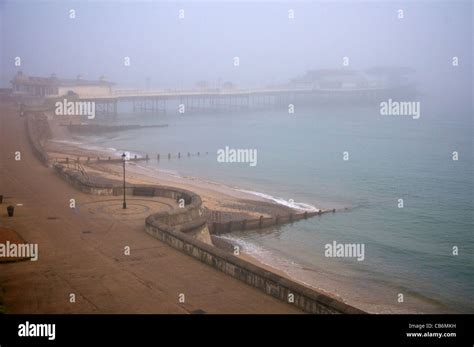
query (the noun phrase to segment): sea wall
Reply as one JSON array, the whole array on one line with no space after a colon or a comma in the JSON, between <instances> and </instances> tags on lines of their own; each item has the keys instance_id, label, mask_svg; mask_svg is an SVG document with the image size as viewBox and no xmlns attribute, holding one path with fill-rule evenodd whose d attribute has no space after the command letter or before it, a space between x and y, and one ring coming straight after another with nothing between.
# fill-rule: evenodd
<instances>
[{"instance_id":1,"label":"sea wall","mask_svg":"<svg viewBox=\"0 0 474 347\"><path fill-rule=\"evenodd\" d=\"M115 187L113 183L109 183L105 182L99 183L90 182L86 176L80 171L67 168L66 166L59 163L53 163L52 166L56 174L79 190L89 194L109 196L119 194L114 192Z\"/></svg>"},{"instance_id":2,"label":"sea wall","mask_svg":"<svg viewBox=\"0 0 474 347\"><path fill-rule=\"evenodd\" d=\"M43 144L51 135L50 129L46 117L42 114L30 114L26 116L26 129L28 140L35 155L40 161L43 165L48 166L49 164L49 157L47 153L43 148Z\"/></svg>"},{"instance_id":3,"label":"sea wall","mask_svg":"<svg viewBox=\"0 0 474 347\"><path fill-rule=\"evenodd\" d=\"M199 231L203 228L207 228L207 216L204 212L200 196L190 191L174 187L157 185L156 186L144 185L135 185L126 187L125 191L126 195L154 197L162 197L172 199L178 202L182 199L185 207L163 212L156 214L157 223L166 230L171 229L181 232ZM81 191L90 194L108 196L123 196L123 188L112 181L110 182L104 181L99 183L89 181L89 178L83 175L81 171L70 169L59 163L54 163L53 168L57 175Z\"/></svg>"}]
</instances>

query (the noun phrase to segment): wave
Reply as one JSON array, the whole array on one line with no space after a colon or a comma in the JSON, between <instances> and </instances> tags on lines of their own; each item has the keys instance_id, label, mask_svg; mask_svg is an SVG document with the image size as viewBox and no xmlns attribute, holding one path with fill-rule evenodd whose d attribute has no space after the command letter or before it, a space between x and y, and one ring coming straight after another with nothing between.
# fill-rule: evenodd
<instances>
[{"instance_id":1,"label":"wave","mask_svg":"<svg viewBox=\"0 0 474 347\"><path fill-rule=\"evenodd\" d=\"M241 249L241 250L265 265L272 267L281 271L287 272L286 270L290 267L301 267L300 265L289 259L277 256L272 252L254 243L249 242L237 237L226 234L227 235L214 235L214 236L228 241L234 245L238 245Z\"/></svg>"},{"instance_id":2,"label":"wave","mask_svg":"<svg viewBox=\"0 0 474 347\"><path fill-rule=\"evenodd\" d=\"M81 141L52 139L51 142L59 143L73 146L79 148L83 150L98 152L103 154L105 153L108 155L116 157L120 157L124 152L128 152L130 158L138 157L136 158L143 158L147 155L141 152L131 151L125 149L121 149L113 147L107 147L96 144L100 142L92 142L92 144L84 137L89 143L85 143ZM131 160L130 164L134 165L136 163ZM77 140L82 138L76 137Z\"/></svg>"},{"instance_id":3,"label":"wave","mask_svg":"<svg viewBox=\"0 0 474 347\"><path fill-rule=\"evenodd\" d=\"M248 190L243 189L236 187L232 187L222 183L197 177L187 175L185 176L181 175L176 171L145 167L146 166L136 165L142 169L157 172L161 172L175 177L201 181L205 183L228 188L240 192L253 195L268 200L272 201L276 203L299 211L316 212L320 210L314 206L306 203L299 202L295 202L291 200L286 200L282 198L259 192Z\"/></svg>"},{"instance_id":4,"label":"wave","mask_svg":"<svg viewBox=\"0 0 474 347\"><path fill-rule=\"evenodd\" d=\"M89 140L87 144L81 141L52 139L51 138L50 142L58 143L60 144L71 145L75 147L79 148L83 150L94 151L109 153L113 155L119 155L118 152L119 152L116 148L110 147L105 147L97 145L91 144Z\"/></svg>"},{"instance_id":5,"label":"wave","mask_svg":"<svg viewBox=\"0 0 474 347\"><path fill-rule=\"evenodd\" d=\"M49 140L50 142L59 143L75 145L80 145L80 146L84 145L83 142L68 140L51 139Z\"/></svg>"},{"instance_id":6,"label":"wave","mask_svg":"<svg viewBox=\"0 0 474 347\"><path fill-rule=\"evenodd\" d=\"M312 212L317 212L320 210L319 209L312 205L305 203L299 202L295 202L292 200L286 200L283 198L270 195L263 193L248 190L240 189L235 189L237 190L246 193L254 195L265 199L270 200L278 204L282 205L298 210Z\"/></svg>"},{"instance_id":7,"label":"wave","mask_svg":"<svg viewBox=\"0 0 474 347\"><path fill-rule=\"evenodd\" d=\"M119 149L114 147L106 147L90 144L86 144L79 142L77 142L78 147L83 148L81 149L91 150L109 153L113 156L120 157L124 152L128 152L130 158L134 158L136 156L139 158L144 158L145 156L143 153L139 152L131 151L123 149Z\"/></svg>"},{"instance_id":8,"label":"wave","mask_svg":"<svg viewBox=\"0 0 474 347\"><path fill-rule=\"evenodd\" d=\"M263 264L283 273L290 278L301 283L302 284L334 296L335 294L319 286L315 285L314 281L300 274L301 270L306 273L309 271L315 271L314 269L310 269L291 259L289 257L276 255L276 253L254 243L242 239L237 236L234 236L227 234L221 235L214 235L214 237L220 238L240 247L242 251Z\"/></svg>"},{"instance_id":9,"label":"wave","mask_svg":"<svg viewBox=\"0 0 474 347\"><path fill-rule=\"evenodd\" d=\"M163 173L174 177L181 178L183 177L179 175L178 172L171 170L160 169L152 167L145 166L137 164L136 166L141 169L145 171L149 171L159 173Z\"/></svg>"}]
</instances>

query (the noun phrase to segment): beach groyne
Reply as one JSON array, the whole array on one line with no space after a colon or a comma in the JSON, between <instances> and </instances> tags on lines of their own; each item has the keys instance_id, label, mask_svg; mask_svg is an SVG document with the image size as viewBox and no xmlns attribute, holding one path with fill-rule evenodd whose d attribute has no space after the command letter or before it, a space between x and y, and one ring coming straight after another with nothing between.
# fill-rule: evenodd
<instances>
[{"instance_id":1,"label":"beach groyne","mask_svg":"<svg viewBox=\"0 0 474 347\"><path fill-rule=\"evenodd\" d=\"M78 156L74 157L56 157L51 160L54 162L58 162L66 165L67 166L69 165L101 163L122 163L122 156L110 156L104 157L98 156L94 157L88 156ZM151 160L150 156L146 154L140 156L134 153L133 158L131 155L126 161L131 162L145 161L147 162ZM179 152L177 154L173 154L169 153L163 157L159 154L156 155L156 159L159 163L160 158L167 158L168 160L175 159L180 159L186 157ZM187 152L186 158L195 157L200 157L201 153L200 152L194 153ZM205 153L207 156L208 152Z\"/></svg>"},{"instance_id":2,"label":"beach groyne","mask_svg":"<svg viewBox=\"0 0 474 347\"><path fill-rule=\"evenodd\" d=\"M268 217L261 216L258 218L253 218L237 220L232 220L224 222L220 222L212 221L208 223L210 234L217 235L239 231L262 229L290 223L331 212L335 212L335 210L320 210L318 211L289 213L284 215L279 215Z\"/></svg>"}]
</instances>

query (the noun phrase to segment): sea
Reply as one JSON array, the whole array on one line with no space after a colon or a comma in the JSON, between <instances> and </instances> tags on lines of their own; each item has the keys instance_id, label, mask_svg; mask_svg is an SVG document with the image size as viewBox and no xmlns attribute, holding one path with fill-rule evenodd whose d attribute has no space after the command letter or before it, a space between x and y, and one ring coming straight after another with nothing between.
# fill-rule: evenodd
<instances>
[{"instance_id":1,"label":"sea","mask_svg":"<svg viewBox=\"0 0 474 347\"><path fill-rule=\"evenodd\" d=\"M441 107L434 102L422 103L420 117L382 115L379 103L351 105L295 105L294 113L289 113L287 106L261 110L176 112L170 109L167 113L133 113L129 104L121 105L117 117L103 121L114 124L169 125L161 128L143 128L100 135L82 136L78 138L85 146L106 149L120 155L123 151L155 158L159 152L162 159L139 164L156 170L213 181L266 198L280 204L295 205L303 209L337 209L337 212L268 229L233 233L221 236L238 244L251 256L300 282L335 296L356 307L376 313L474 313L473 156L472 112L469 108ZM257 151L257 164L218 162L217 152L227 147L233 149L251 149ZM335 242L339 244L364 244L364 260L353 257L328 257L326 249ZM164 160L169 152L175 156L180 151L182 159Z\"/></svg>"}]
</instances>

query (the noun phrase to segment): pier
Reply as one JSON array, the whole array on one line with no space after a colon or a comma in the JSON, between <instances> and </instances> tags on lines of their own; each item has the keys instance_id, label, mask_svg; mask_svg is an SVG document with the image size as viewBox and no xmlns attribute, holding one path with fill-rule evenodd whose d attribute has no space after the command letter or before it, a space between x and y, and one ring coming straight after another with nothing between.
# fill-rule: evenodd
<instances>
[{"instance_id":1,"label":"pier","mask_svg":"<svg viewBox=\"0 0 474 347\"><path fill-rule=\"evenodd\" d=\"M80 75L75 79L60 79L54 74L50 77L26 76L20 70L12 81L12 96L28 107L54 107L58 101L63 102L66 109L66 100L82 107L87 106L90 101L94 103L94 115L107 116L117 116L119 103L135 113L164 114L170 113L179 114L198 112L227 112L269 110L274 109L293 113L296 108L307 105L344 104L352 105L357 104L377 103L395 93L397 89L391 91L390 84L370 82L367 78L363 78L353 72L359 79L347 81L347 71L343 74L339 71L317 71L304 78L281 85L255 88L220 87L216 88L172 89L118 89L115 83L109 82L102 77L98 80L84 80ZM361 77L364 83L360 83Z\"/></svg>"},{"instance_id":2,"label":"pier","mask_svg":"<svg viewBox=\"0 0 474 347\"><path fill-rule=\"evenodd\" d=\"M106 95L81 95L78 100L95 102L97 114L108 116L117 114L117 103L131 103L132 112L159 114L198 112L234 111L280 109L288 110L291 104L314 102L323 104L335 99L343 103L347 101L375 101L382 96L385 90L378 88L350 89L346 90L336 89L289 88L266 88L262 89L242 89L222 90L218 89L208 90L149 90L127 89L117 89Z\"/></svg>"}]
</instances>

